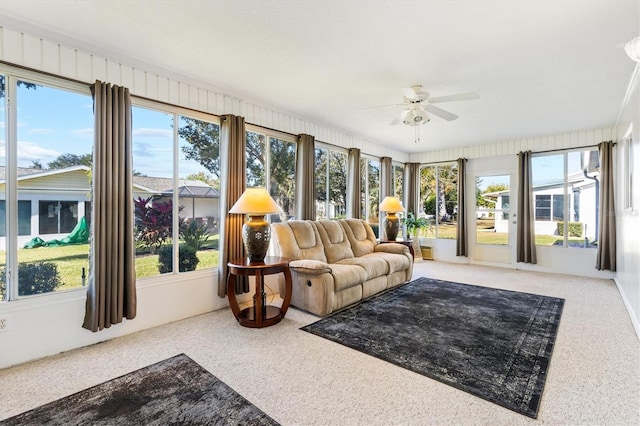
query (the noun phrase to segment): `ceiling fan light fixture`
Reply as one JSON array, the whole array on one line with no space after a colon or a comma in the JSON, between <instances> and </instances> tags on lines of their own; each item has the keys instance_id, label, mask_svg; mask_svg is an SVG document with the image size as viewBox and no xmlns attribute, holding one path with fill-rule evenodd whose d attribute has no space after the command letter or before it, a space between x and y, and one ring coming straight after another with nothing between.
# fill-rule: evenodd
<instances>
[{"instance_id":1,"label":"ceiling fan light fixture","mask_svg":"<svg viewBox=\"0 0 640 426\"><path fill-rule=\"evenodd\" d=\"M636 37L625 45L625 51L630 58L636 62L640 62L640 37Z\"/></svg>"},{"instance_id":2,"label":"ceiling fan light fixture","mask_svg":"<svg viewBox=\"0 0 640 426\"><path fill-rule=\"evenodd\" d=\"M403 120L403 123L410 126L416 126L430 121L430 119L424 110L417 108L411 108L407 113Z\"/></svg>"}]
</instances>

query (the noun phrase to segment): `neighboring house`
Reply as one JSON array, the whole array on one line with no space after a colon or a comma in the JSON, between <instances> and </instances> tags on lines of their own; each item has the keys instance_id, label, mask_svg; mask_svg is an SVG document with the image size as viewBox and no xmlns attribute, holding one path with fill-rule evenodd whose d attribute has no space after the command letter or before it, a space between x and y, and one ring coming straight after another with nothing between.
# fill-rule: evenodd
<instances>
[{"instance_id":1,"label":"neighboring house","mask_svg":"<svg viewBox=\"0 0 640 426\"><path fill-rule=\"evenodd\" d=\"M597 202L599 178L599 173L592 174L590 179L581 172L568 176L568 222L576 222L581 224L582 230L582 237L592 241L596 240L597 226ZM540 235L557 235L558 223L564 220L565 212L564 181L550 182L539 185L533 187L535 213L535 234ZM515 214L515 206L510 206L509 195L509 190L483 194L483 198L495 202L496 209L509 210ZM507 232L508 224L508 216L504 214L496 214L495 225L495 232Z\"/></svg>"},{"instance_id":2,"label":"neighboring house","mask_svg":"<svg viewBox=\"0 0 640 426\"><path fill-rule=\"evenodd\" d=\"M195 221L200 224L206 224L209 232L218 233L219 213L219 191L202 181L194 180L179 179L178 195L180 200L180 204L183 208L179 215L189 221ZM167 202L171 200L173 195L173 179L169 178L162 178L134 176L134 198L154 196L153 202Z\"/></svg>"},{"instance_id":3,"label":"neighboring house","mask_svg":"<svg viewBox=\"0 0 640 426\"><path fill-rule=\"evenodd\" d=\"M18 168L18 242L20 247L35 237L39 237L46 241L63 238L71 232L80 218L85 217L89 225L91 221L91 184L88 167L79 165L61 169L47 170L28 168ZM179 180L180 205L185 206L180 215L188 220L195 220L201 223L206 223L210 231L217 232L217 225L219 217L219 192L202 181ZM134 176L133 198L141 197L145 198L154 197L154 201L167 201L172 195L172 179ZM5 178L5 167L0 167L0 250L5 250L6 227Z\"/></svg>"}]
</instances>

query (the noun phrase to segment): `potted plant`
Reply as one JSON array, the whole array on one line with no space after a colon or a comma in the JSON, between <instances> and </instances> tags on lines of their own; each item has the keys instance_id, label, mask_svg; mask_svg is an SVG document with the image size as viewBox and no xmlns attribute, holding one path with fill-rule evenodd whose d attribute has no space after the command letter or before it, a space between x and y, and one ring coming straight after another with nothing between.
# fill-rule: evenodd
<instances>
[{"instance_id":1,"label":"potted plant","mask_svg":"<svg viewBox=\"0 0 640 426\"><path fill-rule=\"evenodd\" d=\"M408 240L412 238L412 236L417 236L417 232L422 229L430 227L430 224L426 218L416 218L412 212L408 212L407 217L402 219L403 224L406 226L407 236Z\"/></svg>"},{"instance_id":2,"label":"potted plant","mask_svg":"<svg viewBox=\"0 0 640 426\"><path fill-rule=\"evenodd\" d=\"M412 244L414 247L414 253L419 254L417 253L423 254L423 248L419 241L418 234L420 230L425 229L430 230L432 224L425 218L417 218L412 212L408 212L406 218L402 219L407 231L407 239L412 239L413 236ZM425 252L429 255L422 255L423 259L433 259L432 254L431 247L424 245Z\"/></svg>"}]
</instances>

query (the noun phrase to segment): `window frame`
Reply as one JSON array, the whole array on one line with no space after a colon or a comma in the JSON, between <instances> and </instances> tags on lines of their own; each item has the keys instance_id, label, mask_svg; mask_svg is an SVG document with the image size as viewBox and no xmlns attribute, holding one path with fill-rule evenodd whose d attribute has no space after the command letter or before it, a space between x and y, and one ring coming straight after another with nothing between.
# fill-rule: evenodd
<instances>
[{"instance_id":1,"label":"window frame","mask_svg":"<svg viewBox=\"0 0 640 426\"><path fill-rule=\"evenodd\" d=\"M326 214L326 219L335 219L335 214L328 213L331 211L331 194L330 181L331 163L332 153L338 153L345 156L345 164L348 168L348 149L338 147L316 141L314 149L317 150L325 150L327 156L325 176L325 199L324 206ZM348 183L348 170L346 170L345 177L345 189ZM346 202L344 207L345 211L345 217L346 215ZM316 214L318 217L318 210L316 207ZM314 183L314 192L317 190ZM316 158L314 151L314 163Z\"/></svg>"},{"instance_id":2,"label":"window frame","mask_svg":"<svg viewBox=\"0 0 640 426\"><path fill-rule=\"evenodd\" d=\"M4 131L5 151L4 161L5 173L5 248L6 258L4 266L6 271L5 291L4 299L0 299L0 303L7 303L27 299L45 297L65 292L86 291L86 286L77 287L69 289L61 289L51 292L23 296L19 295L18 274L18 249L20 248L19 239L21 235L18 230L20 221L19 212L19 199L19 184L17 171L18 165L18 111L17 86L18 82L26 82L48 87L52 89L65 91L85 96L92 100L90 85L5 64L0 64L0 73L4 78L4 86L5 127ZM30 230L33 231L33 223Z\"/></svg>"},{"instance_id":3,"label":"window frame","mask_svg":"<svg viewBox=\"0 0 640 426\"><path fill-rule=\"evenodd\" d=\"M271 163L272 159L271 148L271 140L274 139L283 141L287 143L291 143L296 148L293 155L297 155L297 138L293 135L275 130L251 124L245 124L245 139L246 137L246 132L250 132L265 136L264 137L264 156L265 154L264 165L265 169L264 174L265 187L268 193L271 194ZM295 179L296 169L295 171L296 161L294 157L294 168L293 172L294 176L294 198L295 196ZM267 219L270 223L276 215L267 215ZM294 219L295 217L295 210L294 212Z\"/></svg>"},{"instance_id":4,"label":"window frame","mask_svg":"<svg viewBox=\"0 0 640 426\"><path fill-rule=\"evenodd\" d=\"M447 162L429 163L424 163L419 166L419 183L418 187L419 195L419 204L418 209L420 213L415 216L427 217L427 214L424 209L424 201L422 195L422 172L424 168L431 167L435 168L435 177L436 199L435 214L433 220L427 219L433 228L431 238L447 240L451 240L452 238L440 237L440 227L442 223L438 213L440 202L437 192L440 181L440 176L439 169L444 167L455 168L456 174L456 187L458 186L457 178L457 169L458 165L456 161L445 161ZM460 199L456 189L456 203L454 209L457 213L459 207ZM456 233L453 239L457 238L457 228ZM445 198L445 211L447 202ZM458 219L456 217L456 224Z\"/></svg>"},{"instance_id":5,"label":"window frame","mask_svg":"<svg viewBox=\"0 0 640 426\"><path fill-rule=\"evenodd\" d=\"M562 246L554 246L564 248L589 248L594 249L591 245L583 247L570 244L570 224L573 222L582 222L580 220L574 220L577 214L579 219L580 213L575 211L577 205L580 208L582 187L573 189L569 180L572 171L569 170L569 156L574 153L582 155L586 152L598 151L598 146L583 146L585 147L563 149L546 152L532 153L532 168L535 168L533 163L536 158L540 158L558 156L562 156L562 193L551 192L547 194L535 194L534 188L534 207L540 195L546 195L550 196L549 219L537 219L537 206L534 216L534 222L549 222L554 223L563 222L563 235L557 235L558 239L562 238ZM562 203L563 209L563 220L556 220L554 209L555 204L554 197L563 197ZM534 238L537 247L546 247L549 245L537 243L539 235L548 235L534 230ZM598 206L595 206L595 218L596 224L600 220ZM533 187L536 188L536 177L534 170L533 177ZM597 182L601 183L601 176L598 172ZM592 180L594 177L585 177ZM581 237L586 240L586 236ZM597 241L597 234L595 237Z\"/></svg>"},{"instance_id":6,"label":"window frame","mask_svg":"<svg viewBox=\"0 0 640 426\"><path fill-rule=\"evenodd\" d=\"M143 108L172 116L173 159L172 168L173 166L172 201L172 241L179 241L179 223L180 219L179 215L180 205L179 183L180 179L180 138L179 134L180 122L180 117L185 117L207 122L221 126L220 117L216 115L197 111L190 109L147 99L131 97L132 108ZM192 273L197 271L180 272L179 268L175 268L175 265L179 265L179 244L172 244L173 251L172 256L174 266L171 272L142 278L138 278L138 281L148 281L174 275ZM214 266L203 270L215 270L218 266Z\"/></svg>"}]
</instances>

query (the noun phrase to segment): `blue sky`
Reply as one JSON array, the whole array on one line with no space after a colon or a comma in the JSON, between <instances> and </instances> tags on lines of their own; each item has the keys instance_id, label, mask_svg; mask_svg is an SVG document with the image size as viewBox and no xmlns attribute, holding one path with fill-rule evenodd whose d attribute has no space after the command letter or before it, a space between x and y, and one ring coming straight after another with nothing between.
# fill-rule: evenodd
<instances>
[{"instance_id":1,"label":"blue sky","mask_svg":"<svg viewBox=\"0 0 640 426\"><path fill-rule=\"evenodd\" d=\"M85 155L92 152L94 119L93 114L93 102L91 96L39 85L35 90L19 86L17 95L18 119L17 139L18 143L18 167L32 167L34 161L39 161L43 167L63 154ZM172 118L170 114L134 107L133 130L134 170L149 176L160 177L172 177L173 162L172 143L173 137ZM184 176L206 170L196 162L183 160L182 155L179 163L180 175ZM0 145L0 156L4 162L5 152L4 139ZM1 123L3 129L5 114L3 103Z\"/></svg>"}]
</instances>

